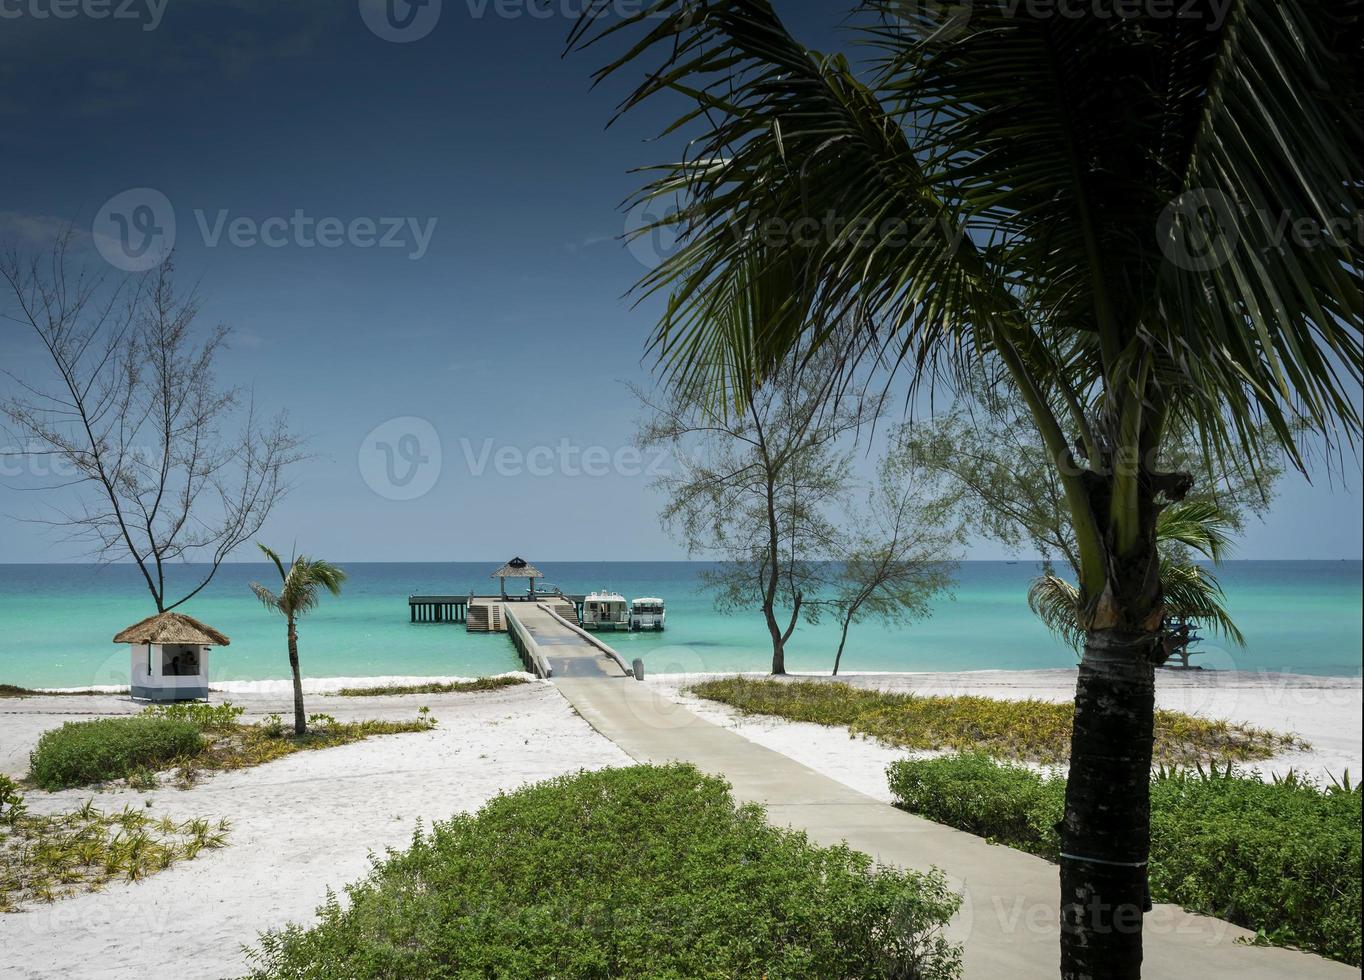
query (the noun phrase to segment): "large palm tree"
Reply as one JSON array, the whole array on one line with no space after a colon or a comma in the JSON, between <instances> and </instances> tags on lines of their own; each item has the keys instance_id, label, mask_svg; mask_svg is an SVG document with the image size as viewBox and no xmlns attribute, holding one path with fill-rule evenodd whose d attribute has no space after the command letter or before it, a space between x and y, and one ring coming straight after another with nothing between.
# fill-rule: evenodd
<instances>
[{"instance_id":1,"label":"large palm tree","mask_svg":"<svg viewBox=\"0 0 1364 980\"><path fill-rule=\"evenodd\" d=\"M293 685L295 734L299 736L307 733L298 650L297 619L316 607L320 601L320 589L325 589L333 595L339 595L347 575L342 569L328 562L300 555L293 558L287 570L278 554L263 544L258 544L259 549L273 562L279 573L282 585L278 594L254 581L249 587L267 609L281 614L286 618L288 653Z\"/></svg>"},{"instance_id":2,"label":"large palm tree","mask_svg":"<svg viewBox=\"0 0 1364 980\"><path fill-rule=\"evenodd\" d=\"M1194 0L1181 4L1081 5L1079 17L1047 4L866 2L851 25L873 56L864 68L795 41L767 0L658 0L625 20L604 20L601 0L583 18L570 44L624 39L624 53L600 70L601 79L627 68L640 80L624 110L663 92L686 103L667 135L691 139L681 162L663 163L639 197L667 214L641 233L669 225L682 246L643 279L639 292L668 299L651 345L669 376L732 400L784 360L825 344L837 324L860 323L862 343L845 345L849 363L882 357L920 383L989 360L1016 385L1060 478L1076 539L1083 644L1061 849L1061 974L1066 977L1139 977L1142 913L1148 904L1149 789L1154 683L1164 609L1155 532L1160 511L1189 492L1193 476L1171 470L1164 452L1176 439L1196 438L1207 456L1239 456L1246 466L1267 450L1256 436L1264 425L1299 469L1309 446L1358 439L1364 263L1356 231L1364 173L1363 101L1353 66L1361 0Z\"/></svg>"}]
</instances>

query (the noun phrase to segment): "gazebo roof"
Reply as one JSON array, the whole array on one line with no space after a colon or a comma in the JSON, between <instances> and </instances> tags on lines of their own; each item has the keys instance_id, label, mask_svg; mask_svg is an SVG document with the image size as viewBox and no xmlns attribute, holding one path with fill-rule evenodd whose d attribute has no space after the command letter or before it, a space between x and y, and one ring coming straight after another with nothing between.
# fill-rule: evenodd
<instances>
[{"instance_id":1,"label":"gazebo roof","mask_svg":"<svg viewBox=\"0 0 1364 980\"><path fill-rule=\"evenodd\" d=\"M178 644L208 646L227 646L231 642L226 635L189 616L174 612L164 612L145 619L123 630L112 639L116 643L165 645Z\"/></svg>"},{"instance_id":2,"label":"gazebo roof","mask_svg":"<svg viewBox=\"0 0 1364 980\"><path fill-rule=\"evenodd\" d=\"M532 565L518 556L513 558L492 574L490 577L503 578L540 578L544 577L542 573Z\"/></svg>"}]
</instances>

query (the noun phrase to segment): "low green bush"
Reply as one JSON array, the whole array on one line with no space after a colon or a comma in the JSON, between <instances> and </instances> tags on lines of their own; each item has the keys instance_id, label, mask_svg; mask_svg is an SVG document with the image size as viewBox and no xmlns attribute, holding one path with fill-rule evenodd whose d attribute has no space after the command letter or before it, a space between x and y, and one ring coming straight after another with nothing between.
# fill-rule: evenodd
<instances>
[{"instance_id":1,"label":"low green bush","mask_svg":"<svg viewBox=\"0 0 1364 980\"><path fill-rule=\"evenodd\" d=\"M26 811L26 803L18 785L12 778L0 773L0 825L13 826Z\"/></svg>"},{"instance_id":2,"label":"low green bush","mask_svg":"<svg viewBox=\"0 0 1364 980\"><path fill-rule=\"evenodd\" d=\"M217 704L201 702L186 702L151 706L144 709L143 715L147 717L188 721L201 731L217 731L228 730L235 726L245 709L228 702Z\"/></svg>"},{"instance_id":3,"label":"low green bush","mask_svg":"<svg viewBox=\"0 0 1364 980\"><path fill-rule=\"evenodd\" d=\"M67 723L42 735L30 757L30 776L41 789L56 790L124 777L140 769L162 770L176 761L194 757L204 750L205 743L195 723L182 719L153 717L144 715Z\"/></svg>"},{"instance_id":4,"label":"low green bush","mask_svg":"<svg viewBox=\"0 0 1364 980\"><path fill-rule=\"evenodd\" d=\"M706 680L688 688L689 693L735 707L743 713L773 715L790 720L848 727L850 734L872 737L892 746L913 750L948 750L985 753L994 757L1047 764L1063 763L1068 759L1073 719L1073 703L998 699L974 695L934 696L886 692L827 681L785 681L740 677ZM1308 747L1305 742L1292 735L1160 709L1155 714L1155 761L1186 765L1215 762L1262 760L1289 749Z\"/></svg>"},{"instance_id":5,"label":"low green bush","mask_svg":"<svg viewBox=\"0 0 1364 980\"><path fill-rule=\"evenodd\" d=\"M365 687L345 687L336 692L336 696L353 697L363 697L393 695L459 693L481 693L529 683L528 678L518 675L498 675L465 681L418 683L405 685L399 684Z\"/></svg>"},{"instance_id":6,"label":"low green bush","mask_svg":"<svg viewBox=\"0 0 1364 980\"><path fill-rule=\"evenodd\" d=\"M684 765L631 767L559 778L498 797L475 815L461 815L416 835L410 848L378 860L367 879L348 888L348 904L331 897L315 926L266 934L251 955L256 977L325 978L400 977L651 977L658 978L729 977L808 978L914 977L929 980L959 976L960 951L940 933L960 903L941 876L875 868L866 856L848 849L815 847L802 834L770 827L757 806L736 807L725 783Z\"/></svg>"},{"instance_id":7,"label":"low green bush","mask_svg":"<svg viewBox=\"0 0 1364 980\"><path fill-rule=\"evenodd\" d=\"M1063 815L1065 780L1045 778L1025 767L999 763L982 754L966 754L926 760L905 760L892 764L888 771L890 786L898 806L952 827L1056 861L1059 850L1055 827Z\"/></svg>"},{"instance_id":8,"label":"low green bush","mask_svg":"<svg viewBox=\"0 0 1364 980\"><path fill-rule=\"evenodd\" d=\"M1294 777L1271 782L1230 769L1208 771L1162 771L1153 776L1150 881L1154 900L1221 917L1260 933L1266 942L1299 947L1357 966L1361 963L1361 792L1346 782L1325 787ZM932 819L1056 861L1060 848L1055 826L1063 812L1065 780L976 755L896 762L888 771L892 791L899 806Z\"/></svg>"}]
</instances>

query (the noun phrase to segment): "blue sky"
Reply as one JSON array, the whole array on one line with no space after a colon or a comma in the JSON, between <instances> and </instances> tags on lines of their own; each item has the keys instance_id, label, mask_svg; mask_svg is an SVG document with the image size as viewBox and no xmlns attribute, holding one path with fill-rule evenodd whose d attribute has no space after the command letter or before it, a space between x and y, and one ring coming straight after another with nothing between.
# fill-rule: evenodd
<instances>
[{"instance_id":1,"label":"blue sky","mask_svg":"<svg viewBox=\"0 0 1364 980\"><path fill-rule=\"evenodd\" d=\"M67 220L83 232L98 231L105 202L133 188L161 194L173 215L179 278L199 284L204 325L225 321L237 332L222 366L226 380L249 387L263 407L287 408L317 454L263 536L341 560L484 560L519 552L543 560L684 558L658 522L659 497L648 489L653 461L630 454L637 411L624 385L650 381L643 348L656 308L622 298L646 265L618 240L628 222L618 205L639 179L627 171L666 157L666 147L646 142L662 114L641 112L606 130L624 81L589 89L598 54L561 55L575 1L555 0L542 10L510 0L445 0L418 12L421 39L394 44L366 26L376 6L145 0L121 8L132 16L94 19L86 2L70 20L53 17L47 0L6 0L0 26L0 239L36 244ZM1357 463L1342 481L1287 479L1271 518L1247 531L1237 554L1248 558L1360 557L1361 533ZM79 551L21 519L38 513L37 480L26 472L0 481L0 562L78 559ZM33 340L8 322L0 328L0 365L26 379L44 367ZM786 3L794 22L813 44L827 44L836 15L813 16L816 5ZM290 226L326 219L351 232L339 247L322 247ZM405 477L409 449L427 460L415 482L393 484L388 467ZM1002 558L999 548L978 542L969 557ZM387 234L397 247L362 244ZM84 255L102 262L85 234Z\"/></svg>"}]
</instances>

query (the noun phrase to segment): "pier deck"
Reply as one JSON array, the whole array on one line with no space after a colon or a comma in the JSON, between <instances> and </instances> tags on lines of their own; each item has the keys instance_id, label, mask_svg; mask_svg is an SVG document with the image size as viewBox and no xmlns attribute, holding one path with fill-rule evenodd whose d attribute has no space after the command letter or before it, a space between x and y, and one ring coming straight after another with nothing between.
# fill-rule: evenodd
<instances>
[{"instance_id":1,"label":"pier deck","mask_svg":"<svg viewBox=\"0 0 1364 980\"><path fill-rule=\"evenodd\" d=\"M624 678L632 675L622 659L614 650L555 612L549 603L508 603L501 604L502 615L509 633L528 670L540 676L579 678Z\"/></svg>"}]
</instances>

